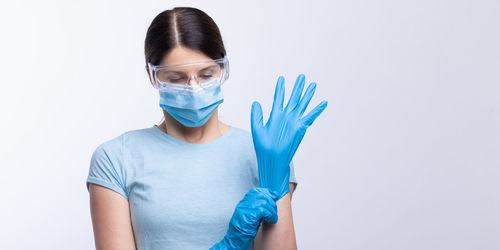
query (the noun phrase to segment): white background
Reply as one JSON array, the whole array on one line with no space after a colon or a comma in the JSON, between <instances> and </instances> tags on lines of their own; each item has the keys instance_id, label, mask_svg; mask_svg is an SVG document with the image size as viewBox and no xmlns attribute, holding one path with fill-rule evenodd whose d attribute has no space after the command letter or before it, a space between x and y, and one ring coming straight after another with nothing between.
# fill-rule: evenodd
<instances>
[{"instance_id":1,"label":"white background","mask_svg":"<svg viewBox=\"0 0 500 250\"><path fill-rule=\"evenodd\" d=\"M346 1L127 1L4 1L0 7L0 84L0 142L0 182L2 192L0 241L1 249L94 249L87 189L85 185L91 154L99 144L128 130L149 127L160 121L162 115L157 92L149 84L144 67L143 45L147 28L154 17L162 11L177 6L192 6L205 10L219 25L231 65L231 76L223 88L225 100L221 108L221 119L229 124L249 130L251 101L257 100L262 103L265 115L269 113L277 75L285 75L288 96L298 73L305 73L307 82L315 81L319 85L308 110L324 99L330 104L308 131L294 158L299 185L293 199L293 213L299 249L383 250L417 249L492 250L500 248L500 1L431 0L391 1L350 0Z\"/></svg>"}]
</instances>

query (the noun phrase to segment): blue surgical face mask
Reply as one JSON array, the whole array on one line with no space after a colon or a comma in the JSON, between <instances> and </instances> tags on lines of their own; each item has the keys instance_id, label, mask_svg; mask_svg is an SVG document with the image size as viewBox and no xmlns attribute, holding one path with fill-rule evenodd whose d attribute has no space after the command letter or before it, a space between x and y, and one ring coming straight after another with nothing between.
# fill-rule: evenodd
<instances>
[{"instance_id":1,"label":"blue surgical face mask","mask_svg":"<svg viewBox=\"0 0 500 250\"><path fill-rule=\"evenodd\" d=\"M199 127L205 124L224 99L222 95L220 84L218 83L218 79L215 79L210 82L204 83L202 88L200 85L195 87L187 86L181 89L173 91L160 91L160 106L179 122L187 127Z\"/></svg>"}]
</instances>

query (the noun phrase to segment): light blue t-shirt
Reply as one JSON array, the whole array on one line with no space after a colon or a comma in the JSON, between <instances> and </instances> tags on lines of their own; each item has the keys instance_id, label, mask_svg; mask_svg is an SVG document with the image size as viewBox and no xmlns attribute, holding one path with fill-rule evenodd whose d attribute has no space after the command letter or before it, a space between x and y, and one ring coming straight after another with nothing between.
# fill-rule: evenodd
<instances>
[{"instance_id":1,"label":"light blue t-shirt","mask_svg":"<svg viewBox=\"0 0 500 250\"><path fill-rule=\"evenodd\" d=\"M204 144L191 144L172 137L153 124L152 127L128 131L99 145L92 154L87 182L87 190L90 182L113 190L128 199L131 215L131 219L137 250L185 249L208 249L223 238L228 228L228 224L237 204L251 188L259 185L257 163L251 133L239 128L231 127L226 133L215 140ZM290 182L297 184L294 174L293 162L290 166Z\"/></svg>"}]
</instances>

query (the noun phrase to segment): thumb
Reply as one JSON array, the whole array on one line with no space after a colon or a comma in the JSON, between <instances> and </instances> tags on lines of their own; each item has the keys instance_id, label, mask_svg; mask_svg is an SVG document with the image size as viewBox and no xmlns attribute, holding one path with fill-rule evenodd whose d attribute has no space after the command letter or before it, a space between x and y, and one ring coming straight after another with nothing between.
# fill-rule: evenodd
<instances>
[{"instance_id":1,"label":"thumb","mask_svg":"<svg viewBox=\"0 0 500 250\"><path fill-rule=\"evenodd\" d=\"M254 130L258 127L261 127L263 123L263 119L262 110L260 103L256 101L254 101L252 105L251 114L251 124L252 130Z\"/></svg>"}]
</instances>

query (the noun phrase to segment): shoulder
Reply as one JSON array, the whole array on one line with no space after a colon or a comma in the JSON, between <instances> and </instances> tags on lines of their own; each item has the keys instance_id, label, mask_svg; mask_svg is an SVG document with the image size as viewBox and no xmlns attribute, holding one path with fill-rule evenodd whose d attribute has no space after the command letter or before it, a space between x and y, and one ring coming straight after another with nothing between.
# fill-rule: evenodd
<instances>
[{"instance_id":1,"label":"shoulder","mask_svg":"<svg viewBox=\"0 0 500 250\"><path fill-rule=\"evenodd\" d=\"M143 128L130 130L123 132L120 134L104 141L99 144L94 151L94 155L100 156L103 155L109 157L112 155L116 157L121 156L123 149L124 145L130 144L134 144L137 142L142 141L152 136L151 135L152 126L147 128Z\"/></svg>"},{"instance_id":2,"label":"shoulder","mask_svg":"<svg viewBox=\"0 0 500 250\"><path fill-rule=\"evenodd\" d=\"M124 144L125 143L136 142L140 142L151 139L151 138L155 138L156 134L159 131L155 131L155 129L154 125L150 127L136 129L127 131L121 134L120 136Z\"/></svg>"},{"instance_id":3,"label":"shoulder","mask_svg":"<svg viewBox=\"0 0 500 250\"><path fill-rule=\"evenodd\" d=\"M251 132L248 132L250 131L238 127L232 126L231 127L231 137L234 139L244 142L252 143L252 137Z\"/></svg>"}]
</instances>

